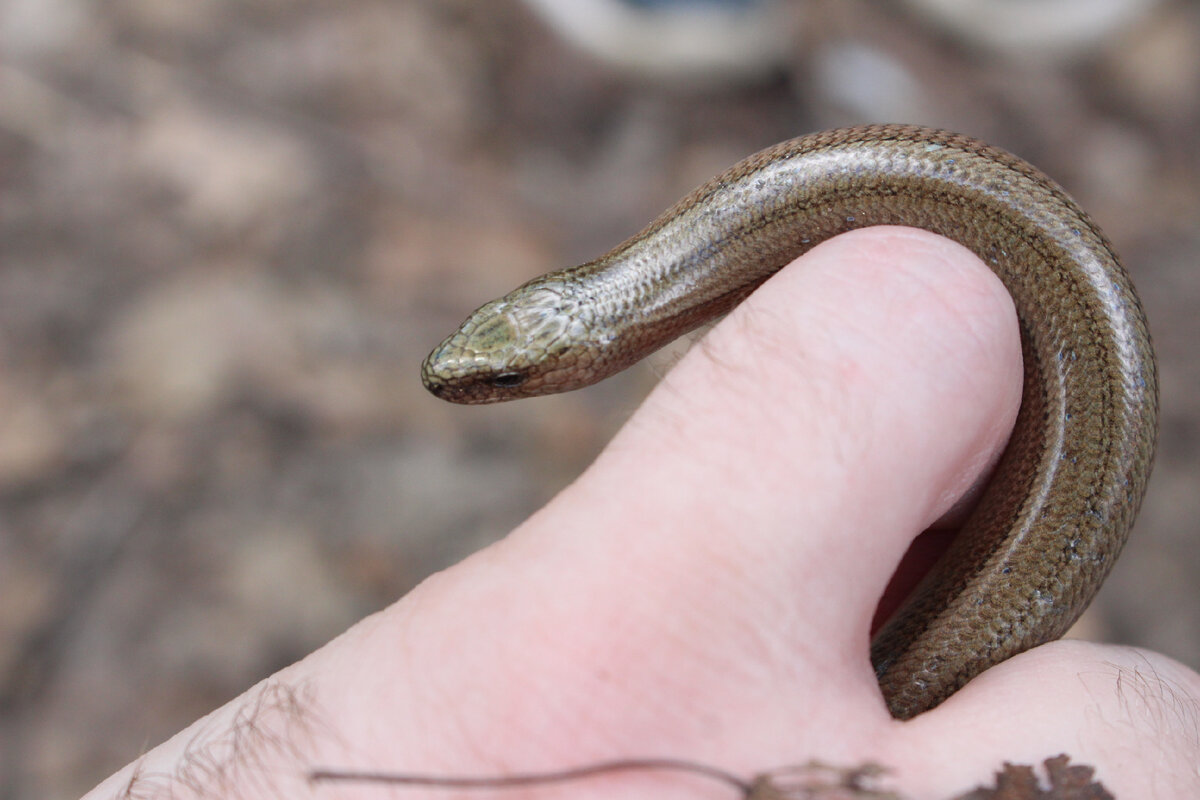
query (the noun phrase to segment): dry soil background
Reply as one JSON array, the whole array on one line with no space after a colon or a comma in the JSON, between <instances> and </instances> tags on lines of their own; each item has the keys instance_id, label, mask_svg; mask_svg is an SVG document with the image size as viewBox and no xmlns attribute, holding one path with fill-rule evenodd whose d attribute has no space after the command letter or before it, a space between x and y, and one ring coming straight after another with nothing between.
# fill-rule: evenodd
<instances>
[{"instance_id":1,"label":"dry soil background","mask_svg":"<svg viewBox=\"0 0 1200 800\"><path fill-rule=\"evenodd\" d=\"M0 800L74 797L152 745L511 527L584 468L656 378L662 362L583 393L483 410L445 406L422 392L416 369L425 352L475 305L546 269L595 257L703 179L759 147L805 131L870 120L918 121L979 135L1026 156L1066 184L1115 240L1146 300L1162 365L1163 417L1160 457L1135 537L1088 619L1092 635L1153 647L1200 667L1200 550L1194 541L1200 512L1200 145L1200 13L1195 3L1168 2L1077 59L1059 62L981 52L883 2L796 3L795 53L774 78L753 86L665 86L617 72L564 45L514 0L354 0L337 4L312 0L0 0Z\"/></svg>"}]
</instances>

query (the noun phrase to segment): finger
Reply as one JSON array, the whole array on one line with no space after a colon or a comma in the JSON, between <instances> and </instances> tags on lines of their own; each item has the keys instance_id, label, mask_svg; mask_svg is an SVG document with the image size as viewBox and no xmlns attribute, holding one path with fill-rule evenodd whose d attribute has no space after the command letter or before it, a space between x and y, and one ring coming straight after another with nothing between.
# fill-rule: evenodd
<instances>
[{"instance_id":1,"label":"finger","mask_svg":"<svg viewBox=\"0 0 1200 800\"><path fill-rule=\"evenodd\" d=\"M972 255L945 240L904 229L875 229L837 238L780 273L738 308L677 366L588 472L505 540L427 582L390 610L363 623L300 667L317 676L314 692L347 723L340 729L354 763L481 771L497 764L549 769L624 755L684 755L751 770L810 756L858 763L875 735L862 724L890 727L867 658L867 630L873 606L911 537L948 507L1001 446L1019 401L1021 356L1007 293Z\"/></svg>"},{"instance_id":2,"label":"finger","mask_svg":"<svg viewBox=\"0 0 1200 800\"><path fill-rule=\"evenodd\" d=\"M898 782L915 797L958 796L998 768L997 752L1008 762L1039 766L1047 758L1066 753L1073 763L1094 766L1095 776L1114 797L1200 797L1200 774L1196 770L1196 731L1200 724L1200 674L1156 652L1065 640L1043 645L989 669L931 714L916 718L893 743L887 762L899 765Z\"/></svg>"},{"instance_id":3,"label":"finger","mask_svg":"<svg viewBox=\"0 0 1200 800\"><path fill-rule=\"evenodd\" d=\"M974 256L945 239L903 229L876 229L836 238L772 280L718 327L695 355L678 366L596 466L594 498L608 501L630 528L642 523L674 533L658 537L664 559L691 552L714 553L722 563L739 563L774 593L823 598L838 611L824 617L831 625L864 633L879 592L915 533L943 514L1002 448L1020 398L1020 355L1014 312L1005 290Z\"/></svg>"},{"instance_id":4,"label":"finger","mask_svg":"<svg viewBox=\"0 0 1200 800\"><path fill-rule=\"evenodd\" d=\"M676 367L590 471L507 544L517 562L545 561L556 551L571 578L559 601L606 632L619 627L630 650L611 653L611 668L652 649L667 629L672 641L687 642L690 658L657 665L672 681L721 684L722 701L781 712L775 693L788 684L820 687L820 696L847 715L845 696L864 697L881 709L865 652L871 616L884 586L914 535L946 511L1002 448L1019 404L1021 377L1019 342L1011 300L994 276L970 253L945 239L906 229L872 229L836 238L781 272L739 307ZM597 616L595 598L615 582L620 589L602 622ZM663 675L653 670L638 676L646 685L662 685ZM696 668L683 676L681 662Z\"/></svg>"}]
</instances>

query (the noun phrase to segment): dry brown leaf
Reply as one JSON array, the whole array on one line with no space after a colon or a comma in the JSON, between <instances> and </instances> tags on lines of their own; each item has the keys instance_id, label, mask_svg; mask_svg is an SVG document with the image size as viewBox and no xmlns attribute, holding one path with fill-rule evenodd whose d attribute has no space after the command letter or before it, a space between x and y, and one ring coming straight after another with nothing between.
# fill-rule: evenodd
<instances>
[{"instance_id":1,"label":"dry brown leaf","mask_svg":"<svg viewBox=\"0 0 1200 800\"><path fill-rule=\"evenodd\" d=\"M997 773L995 787L979 787L955 800L1116 800L1100 783L1092 781L1094 768L1084 765L1069 765L1069 757L1063 753L1044 762L1049 788L1043 790L1032 766L1014 765L1006 762L1002 770Z\"/></svg>"}]
</instances>

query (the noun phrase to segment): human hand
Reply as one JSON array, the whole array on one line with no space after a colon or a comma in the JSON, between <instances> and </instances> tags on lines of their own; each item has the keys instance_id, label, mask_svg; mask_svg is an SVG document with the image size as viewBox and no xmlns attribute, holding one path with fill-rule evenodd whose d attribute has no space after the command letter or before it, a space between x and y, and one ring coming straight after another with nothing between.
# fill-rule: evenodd
<instances>
[{"instance_id":1,"label":"human hand","mask_svg":"<svg viewBox=\"0 0 1200 800\"><path fill-rule=\"evenodd\" d=\"M307 771L318 766L468 775L552 770L620 757L674 757L706 762L745 776L814 759L849 766L873 761L892 769L892 786L912 797L948 798L989 780L1002 761L1035 764L1059 752L1097 768L1097 779L1119 798L1200 797L1196 734L1200 676L1160 655L1128 648L1065 641L1045 645L987 671L935 710L903 724L888 716L867 657L870 627L880 595L915 535L948 512L1001 451L1020 401L1020 349L1013 307L1003 287L975 257L947 240L907 229L869 229L834 238L770 280L680 362L587 473L503 541L430 579L404 598L143 757L89 796L153 796L152 787L171 786L175 796L382 797L386 788L306 783ZM630 772L498 797L586 797L729 798L728 788L677 775Z\"/></svg>"}]
</instances>

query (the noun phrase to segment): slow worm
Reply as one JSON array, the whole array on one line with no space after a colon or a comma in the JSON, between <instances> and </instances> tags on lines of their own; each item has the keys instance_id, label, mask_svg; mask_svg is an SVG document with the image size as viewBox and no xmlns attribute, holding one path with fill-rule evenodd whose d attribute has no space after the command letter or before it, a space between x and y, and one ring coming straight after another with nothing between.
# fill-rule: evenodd
<instances>
[{"instance_id":1,"label":"slow worm","mask_svg":"<svg viewBox=\"0 0 1200 800\"><path fill-rule=\"evenodd\" d=\"M1025 376L1022 403L1009 444L982 496L955 542L872 642L871 657L892 715L907 719L938 704L982 670L1032 646L1061 636L1091 600L1121 550L1143 495L1158 433L1156 368L1142 308L1126 273L1106 238L1062 189L1031 165L1003 151L957 134L907 126L867 126L824 132L784 142L746 159L694 191L638 234L593 262L541 276L477 310L426 359L421 373L429 391L457 403L485 403L575 389L602 380L736 304L769 276L817 244L847 230L882 224L919 227L960 242L991 266L1014 298L1021 328Z\"/></svg>"}]
</instances>

